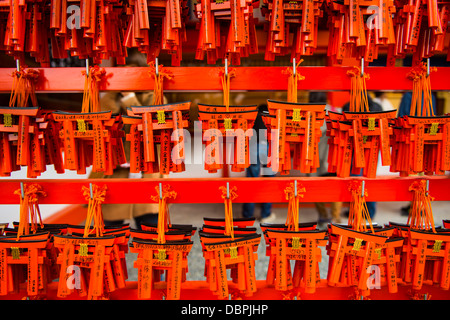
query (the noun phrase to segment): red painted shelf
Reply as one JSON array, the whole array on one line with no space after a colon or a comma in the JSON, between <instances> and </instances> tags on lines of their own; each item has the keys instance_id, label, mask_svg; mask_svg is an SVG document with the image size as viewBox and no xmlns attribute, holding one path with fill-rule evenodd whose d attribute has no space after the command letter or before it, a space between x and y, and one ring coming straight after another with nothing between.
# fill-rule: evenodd
<instances>
[{"instance_id":1,"label":"red painted shelf","mask_svg":"<svg viewBox=\"0 0 450 320\"><path fill-rule=\"evenodd\" d=\"M179 91L222 91L220 72L224 71L222 67L166 67L168 72L173 73L173 79L164 81L164 92ZM232 67L237 75L231 79L231 91L287 91L288 75L282 72L288 67ZM348 91L350 87L350 77L346 74L352 67L328 67L299 67L298 72L306 78L298 83L298 90L343 91ZM154 80L148 75L149 70L145 67L105 67L106 77L100 85L100 91L151 91L154 87ZM41 73L36 88L36 92L81 92L84 87L84 76L82 72L86 68L35 68ZM366 82L368 90L384 90L399 91L412 90L413 82L406 77L412 68L406 67L366 67L365 71L370 77ZM436 72L431 73L431 87L435 90L450 90L450 82L448 78L450 67L438 67ZM11 75L15 69L11 68L1 68L0 73L0 92L10 92L12 87L13 79Z\"/></svg>"},{"instance_id":2,"label":"red painted shelf","mask_svg":"<svg viewBox=\"0 0 450 320\"><path fill-rule=\"evenodd\" d=\"M1 180L0 203L5 204L19 204L19 197L14 195L14 191L20 188L20 181L28 184L35 183L40 184L48 195L44 198L40 198L40 204L83 204L87 203L81 191L83 186L89 187L89 183L108 186L104 203L153 203L151 196L156 195L155 187L159 187L159 183L170 185L170 189L178 193L176 199L171 199L170 203L223 203L222 194L219 188L229 182L229 188L236 187L237 198L232 202L239 203L251 202L260 203L266 202L279 203L287 202L284 191L287 186L295 181L306 189L302 202L329 202L338 201L347 202L351 200L351 194L348 188L352 180L364 180L368 194L366 201L412 201L412 194L409 190L410 185L417 179L428 179L430 192L437 201L450 201L450 178L446 176L412 177L396 177L388 176L371 179L357 177L345 178L280 177L268 178L200 178L192 179L188 178L180 179L171 178L165 179L94 179L40 180Z\"/></svg>"}]
</instances>

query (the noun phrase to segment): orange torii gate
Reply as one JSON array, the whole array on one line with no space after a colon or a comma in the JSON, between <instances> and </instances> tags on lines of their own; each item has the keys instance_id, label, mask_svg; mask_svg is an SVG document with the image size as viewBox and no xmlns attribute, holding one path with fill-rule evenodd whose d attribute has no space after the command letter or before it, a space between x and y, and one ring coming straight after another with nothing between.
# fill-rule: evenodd
<instances>
[{"instance_id":1,"label":"orange torii gate","mask_svg":"<svg viewBox=\"0 0 450 320\"><path fill-rule=\"evenodd\" d=\"M273 230L269 227L266 231L267 235L274 243L271 248L271 259L272 263L269 268L267 283L275 283L275 288L280 291L295 290L299 290L302 282L305 289L305 293L314 293L316 289L316 283L320 282L320 275L318 265L321 260L321 250L318 246L326 246L327 241L326 236L326 231L313 230L307 231L299 231ZM290 263L291 259L295 261L294 271L291 273Z\"/></svg>"},{"instance_id":2,"label":"orange torii gate","mask_svg":"<svg viewBox=\"0 0 450 320\"><path fill-rule=\"evenodd\" d=\"M72 113L57 111L53 113L54 121L62 123L59 135L62 140L64 148L64 167L69 170L75 170L79 173L85 173L88 166L93 165L92 172L103 172L106 174L112 174L113 170L118 164L122 164L126 162L122 141L122 133L118 116L114 115L109 111L88 113Z\"/></svg>"},{"instance_id":3,"label":"orange torii gate","mask_svg":"<svg viewBox=\"0 0 450 320\"><path fill-rule=\"evenodd\" d=\"M162 174L169 174L169 172L180 172L184 171L185 148L185 141L183 129L188 127L188 112L192 102L180 102L170 104L146 106L133 106L127 109L128 116L123 116L123 122L130 125L130 132L127 136L127 140L131 142L130 161L130 172L138 172L152 173L159 172ZM157 144L159 143L161 147L160 157L158 160Z\"/></svg>"},{"instance_id":4,"label":"orange torii gate","mask_svg":"<svg viewBox=\"0 0 450 320\"><path fill-rule=\"evenodd\" d=\"M311 173L316 171L319 166L319 157L318 144L322 133L320 129L325 119L325 104L320 104L289 102L284 102L268 100L269 115L263 118L268 129L268 140L276 144L276 148L270 148L270 165L273 169L278 168L281 174L288 174L291 169L299 170L303 173ZM275 136L273 136L273 129L279 130ZM293 156L293 163L291 163L291 156Z\"/></svg>"}]
</instances>

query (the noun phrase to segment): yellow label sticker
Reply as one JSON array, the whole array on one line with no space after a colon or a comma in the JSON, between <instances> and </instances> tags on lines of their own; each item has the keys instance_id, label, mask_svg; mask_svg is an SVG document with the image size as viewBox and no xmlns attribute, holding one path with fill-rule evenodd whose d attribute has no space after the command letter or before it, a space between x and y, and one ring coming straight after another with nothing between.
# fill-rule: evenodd
<instances>
[{"instance_id":1,"label":"yellow label sticker","mask_svg":"<svg viewBox=\"0 0 450 320\"><path fill-rule=\"evenodd\" d=\"M300 237L293 237L292 240L292 249L299 249L300 247Z\"/></svg>"},{"instance_id":2,"label":"yellow label sticker","mask_svg":"<svg viewBox=\"0 0 450 320\"><path fill-rule=\"evenodd\" d=\"M166 250L164 249L158 249L158 253L155 254L155 258L160 261L165 261L167 257Z\"/></svg>"},{"instance_id":3,"label":"yellow label sticker","mask_svg":"<svg viewBox=\"0 0 450 320\"><path fill-rule=\"evenodd\" d=\"M82 132L86 132L86 124L84 120L85 119L77 119L77 127L78 131Z\"/></svg>"},{"instance_id":4,"label":"yellow label sticker","mask_svg":"<svg viewBox=\"0 0 450 320\"><path fill-rule=\"evenodd\" d=\"M355 239L352 250L359 251L361 247L362 243L362 239L358 238L355 238Z\"/></svg>"},{"instance_id":5,"label":"yellow label sticker","mask_svg":"<svg viewBox=\"0 0 450 320\"><path fill-rule=\"evenodd\" d=\"M301 112L300 114L301 109L293 109L292 121L296 122L300 122L301 118Z\"/></svg>"},{"instance_id":6,"label":"yellow label sticker","mask_svg":"<svg viewBox=\"0 0 450 320\"><path fill-rule=\"evenodd\" d=\"M229 248L230 254L230 258L232 259L236 259L238 255L237 252L237 247L231 247Z\"/></svg>"},{"instance_id":7,"label":"yellow label sticker","mask_svg":"<svg viewBox=\"0 0 450 320\"><path fill-rule=\"evenodd\" d=\"M377 258L378 260L381 259L382 252L382 248L376 248L375 251L376 255L377 253Z\"/></svg>"},{"instance_id":8,"label":"yellow label sticker","mask_svg":"<svg viewBox=\"0 0 450 320\"><path fill-rule=\"evenodd\" d=\"M368 130L370 131L374 131L375 129L375 118L368 118Z\"/></svg>"},{"instance_id":9,"label":"yellow label sticker","mask_svg":"<svg viewBox=\"0 0 450 320\"><path fill-rule=\"evenodd\" d=\"M87 243L81 243L80 245L79 252L78 250L79 255L84 257L88 256L88 247Z\"/></svg>"},{"instance_id":10,"label":"yellow label sticker","mask_svg":"<svg viewBox=\"0 0 450 320\"><path fill-rule=\"evenodd\" d=\"M365 144L367 142L368 136L364 135L363 136L363 144Z\"/></svg>"},{"instance_id":11,"label":"yellow label sticker","mask_svg":"<svg viewBox=\"0 0 450 320\"><path fill-rule=\"evenodd\" d=\"M439 253L441 249L442 244L442 240L435 240L435 242L433 246L433 252L435 253Z\"/></svg>"},{"instance_id":12,"label":"yellow label sticker","mask_svg":"<svg viewBox=\"0 0 450 320\"><path fill-rule=\"evenodd\" d=\"M10 114L4 114L4 126L7 127L12 127L12 115Z\"/></svg>"},{"instance_id":13,"label":"yellow label sticker","mask_svg":"<svg viewBox=\"0 0 450 320\"><path fill-rule=\"evenodd\" d=\"M228 130L232 129L232 119L230 118L225 118L224 120L224 124L225 130Z\"/></svg>"},{"instance_id":14,"label":"yellow label sticker","mask_svg":"<svg viewBox=\"0 0 450 320\"><path fill-rule=\"evenodd\" d=\"M160 110L158 111L157 112L157 116L158 124L164 124L166 123L164 110Z\"/></svg>"},{"instance_id":15,"label":"yellow label sticker","mask_svg":"<svg viewBox=\"0 0 450 320\"><path fill-rule=\"evenodd\" d=\"M15 260L20 259L20 249L17 247L11 247L11 254L13 259Z\"/></svg>"},{"instance_id":16,"label":"yellow label sticker","mask_svg":"<svg viewBox=\"0 0 450 320\"><path fill-rule=\"evenodd\" d=\"M439 124L437 123L432 123L430 127L429 134L432 135L437 135L438 130L439 126Z\"/></svg>"}]
</instances>

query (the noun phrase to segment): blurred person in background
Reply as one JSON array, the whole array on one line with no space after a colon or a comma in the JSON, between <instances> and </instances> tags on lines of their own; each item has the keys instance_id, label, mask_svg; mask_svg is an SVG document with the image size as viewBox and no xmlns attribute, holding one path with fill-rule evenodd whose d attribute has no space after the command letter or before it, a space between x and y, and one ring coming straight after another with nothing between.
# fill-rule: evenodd
<instances>
[{"instance_id":1,"label":"blurred person in background","mask_svg":"<svg viewBox=\"0 0 450 320\"><path fill-rule=\"evenodd\" d=\"M246 170L246 177L274 177L275 175L271 168L267 167L268 159L268 150L269 146L267 141L268 140L260 136L267 130L262 118L262 113L269 110L268 109L266 104L261 104L258 108L258 114L255 120L253 128L257 133L250 138L250 150L250 156L251 162L249 166ZM272 211L272 203L261 203L260 223L268 223L273 222L276 218L275 214ZM250 218L254 217L254 214L256 203L243 203L242 216L245 218Z\"/></svg>"},{"instance_id":2,"label":"blurred person in background","mask_svg":"<svg viewBox=\"0 0 450 320\"><path fill-rule=\"evenodd\" d=\"M309 176L328 177L335 177L337 173L328 173L328 138L329 138L326 134L326 124L325 120L320 130L322 134L318 146L319 156L319 160L320 166L315 173L309 174ZM316 202L315 206L318 212L319 216L318 222L320 226L324 226L330 222L337 223L341 223L341 216L342 202L330 202L330 212L328 212L327 207L327 203L321 202ZM309 92L309 103L322 103L326 104L325 109L327 111L336 111L331 105L327 103L327 94L324 92Z\"/></svg>"},{"instance_id":3,"label":"blurred person in background","mask_svg":"<svg viewBox=\"0 0 450 320\"><path fill-rule=\"evenodd\" d=\"M379 104L382 108L383 112L384 111L394 110L395 109L393 105L389 99L387 98L387 94L386 92L376 91L374 93L375 98L374 96L373 100L374 102Z\"/></svg>"}]
</instances>

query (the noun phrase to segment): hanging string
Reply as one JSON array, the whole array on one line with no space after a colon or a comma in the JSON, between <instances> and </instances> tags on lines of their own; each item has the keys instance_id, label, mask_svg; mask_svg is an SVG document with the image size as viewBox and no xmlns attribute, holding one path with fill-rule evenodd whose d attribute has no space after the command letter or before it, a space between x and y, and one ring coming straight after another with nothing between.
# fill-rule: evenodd
<instances>
[{"instance_id":1,"label":"hanging string","mask_svg":"<svg viewBox=\"0 0 450 320\"><path fill-rule=\"evenodd\" d=\"M100 112L99 88L99 84L103 79L106 74L106 71L98 66L90 66L87 74L85 70L81 72L85 77L85 81L84 88L82 104L82 113Z\"/></svg>"},{"instance_id":2,"label":"hanging string","mask_svg":"<svg viewBox=\"0 0 450 320\"><path fill-rule=\"evenodd\" d=\"M38 80L39 76L39 71L32 69L23 69L19 71L16 70L12 73L13 83L9 103L9 107L27 107L29 98L31 100L31 104L34 108L38 105L37 100L35 92L36 84Z\"/></svg>"},{"instance_id":3,"label":"hanging string","mask_svg":"<svg viewBox=\"0 0 450 320\"><path fill-rule=\"evenodd\" d=\"M420 75L416 73L413 69L408 76L413 82L413 86L411 102L409 115L414 116L418 115L417 114L416 105L417 107L417 101L422 101L421 96L422 90L421 86Z\"/></svg>"},{"instance_id":4,"label":"hanging string","mask_svg":"<svg viewBox=\"0 0 450 320\"><path fill-rule=\"evenodd\" d=\"M303 59L301 59L296 65L296 71L294 74L294 68L292 67L288 67L285 71L284 69L283 74L287 74L288 76L288 83L287 100L288 102L292 102L297 103L298 101L298 81L303 80L306 78L298 73L298 68L303 61Z\"/></svg>"},{"instance_id":5,"label":"hanging string","mask_svg":"<svg viewBox=\"0 0 450 320\"><path fill-rule=\"evenodd\" d=\"M19 106L23 106L25 93L25 84L24 71L14 71L12 74L13 79L13 83L10 97L9 106L10 107Z\"/></svg>"},{"instance_id":6,"label":"hanging string","mask_svg":"<svg viewBox=\"0 0 450 320\"><path fill-rule=\"evenodd\" d=\"M288 231L299 231L298 224L299 226L299 204L300 198L304 197L303 193L307 190L302 186L297 186L297 191L293 182L290 186L286 187L284 191L288 202L288 209L287 218L285 223Z\"/></svg>"},{"instance_id":7,"label":"hanging string","mask_svg":"<svg viewBox=\"0 0 450 320\"><path fill-rule=\"evenodd\" d=\"M411 102L410 111L409 115L414 116L422 116L426 117L435 116L432 103L431 85L429 73L428 75L427 71L427 67L425 63L422 63L417 65L411 69L407 76L409 79L413 81L413 86ZM430 68L430 73L437 70L435 67Z\"/></svg>"},{"instance_id":8,"label":"hanging string","mask_svg":"<svg viewBox=\"0 0 450 320\"><path fill-rule=\"evenodd\" d=\"M365 199L367 195L367 190L362 191L362 183L359 181L351 181L349 187L349 191L351 191L351 200L350 204L349 213L348 225L350 225L354 231L359 231L366 232L370 229L367 228L368 225L373 234L374 232L372 223Z\"/></svg>"},{"instance_id":9,"label":"hanging string","mask_svg":"<svg viewBox=\"0 0 450 320\"><path fill-rule=\"evenodd\" d=\"M236 75L235 70L231 68L229 68L229 64L227 60L227 64L226 69L229 71L225 72L225 67L223 71L221 70L220 69L219 74L221 78L222 87L223 91L223 104L226 108L226 112L229 112L230 100L230 79L235 77Z\"/></svg>"},{"instance_id":10,"label":"hanging string","mask_svg":"<svg viewBox=\"0 0 450 320\"><path fill-rule=\"evenodd\" d=\"M171 226L168 204L167 199L176 199L177 194L174 190L170 191L170 185L166 185L161 187L161 191L159 186L155 187L157 195L151 197L153 201L158 201L159 207L157 229L157 243L163 244L166 242L165 235L168 230Z\"/></svg>"},{"instance_id":11,"label":"hanging string","mask_svg":"<svg viewBox=\"0 0 450 320\"><path fill-rule=\"evenodd\" d=\"M37 227L43 228L43 224L39 207L39 197L44 197L48 195L44 192L42 187L37 184L27 185L23 184L23 191L21 187L13 193L20 196L20 212L19 225L17 235L17 241L23 235L27 235L31 233L35 234L39 228Z\"/></svg>"},{"instance_id":12,"label":"hanging string","mask_svg":"<svg viewBox=\"0 0 450 320\"><path fill-rule=\"evenodd\" d=\"M28 101L28 97L29 98L33 107L37 107L38 105L36 94L36 84L39 78L39 71L38 71L34 69L26 69L25 77L26 83L25 91L26 91L25 101Z\"/></svg>"},{"instance_id":13,"label":"hanging string","mask_svg":"<svg viewBox=\"0 0 450 320\"><path fill-rule=\"evenodd\" d=\"M222 192L222 199L224 199L225 211L225 230L224 234L231 237L233 240L234 238L233 213L232 208L232 201L237 198L237 187L235 186L231 188L228 188L228 193L227 191L227 187L223 186L219 187L219 188Z\"/></svg>"},{"instance_id":14,"label":"hanging string","mask_svg":"<svg viewBox=\"0 0 450 320\"><path fill-rule=\"evenodd\" d=\"M367 93L366 80L371 77L366 73L361 74L361 69L358 67L356 67L352 70L347 71L347 75L351 76L351 85L349 107L349 112L369 112L368 94Z\"/></svg>"},{"instance_id":15,"label":"hanging string","mask_svg":"<svg viewBox=\"0 0 450 320\"><path fill-rule=\"evenodd\" d=\"M153 61L149 63L149 69L150 71L148 72L149 76L153 78L154 82L154 90L153 105L162 105L163 103L163 85L164 79L166 79L170 80L173 78L173 74L161 65L158 65L158 73L154 62Z\"/></svg>"},{"instance_id":16,"label":"hanging string","mask_svg":"<svg viewBox=\"0 0 450 320\"><path fill-rule=\"evenodd\" d=\"M104 230L104 224L102 210L101 206L105 199L105 197L107 188L106 184L102 187L92 184L92 195L91 192L91 188L83 186L82 189L83 194L88 202L88 207L86 220L85 225L84 233L83 237L87 237L95 232L96 237L100 237L103 236Z\"/></svg>"},{"instance_id":17,"label":"hanging string","mask_svg":"<svg viewBox=\"0 0 450 320\"><path fill-rule=\"evenodd\" d=\"M424 180L420 180L418 181L414 181L409 188L409 191L413 192L413 198L408 218L407 223L412 228L422 230L431 230L436 233L432 211L431 203L434 199L429 193L426 186L427 182Z\"/></svg>"}]
</instances>

